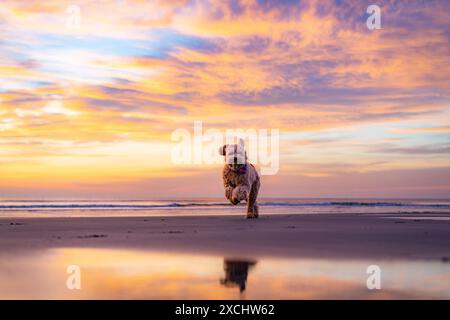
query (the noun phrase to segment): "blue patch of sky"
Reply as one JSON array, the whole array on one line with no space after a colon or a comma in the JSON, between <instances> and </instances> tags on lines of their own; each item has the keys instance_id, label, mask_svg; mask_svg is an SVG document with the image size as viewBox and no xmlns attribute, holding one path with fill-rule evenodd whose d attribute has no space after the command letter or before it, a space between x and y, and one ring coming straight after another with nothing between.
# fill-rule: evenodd
<instances>
[{"instance_id":1,"label":"blue patch of sky","mask_svg":"<svg viewBox=\"0 0 450 320\"><path fill-rule=\"evenodd\" d=\"M216 51L218 47L213 41L199 37L183 34L167 28L157 28L150 31L147 39L135 39L108 37L92 36L73 36L49 34L40 35L40 41L39 50L45 50L49 51L62 49L63 50L79 50L108 55L117 56L135 56L159 58L165 58L172 52L180 48L186 48L197 51L208 52Z\"/></svg>"},{"instance_id":2,"label":"blue patch of sky","mask_svg":"<svg viewBox=\"0 0 450 320\"><path fill-rule=\"evenodd\" d=\"M67 52L86 52L101 55L124 57L149 57L159 59L163 59L169 57L171 53L183 48L203 52L214 52L220 49L216 41L209 39L183 34L168 28L156 28L150 30L145 39L135 39L93 36L62 35L45 33L38 34L33 36L36 40L32 46L22 42L13 40L8 40L10 46L15 48L19 47L20 51L27 53L11 57L12 52L2 52L10 58L13 58L16 62L21 63L28 60L37 54L42 58L39 58L37 69L41 71L56 74L62 74L69 77L99 79L97 80L105 79L101 75L97 75L94 68L90 71L77 65L71 64L69 60L65 63L53 60L52 56L64 57ZM43 85L37 81L34 85Z\"/></svg>"},{"instance_id":3,"label":"blue patch of sky","mask_svg":"<svg viewBox=\"0 0 450 320\"><path fill-rule=\"evenodd\" d=\"M442 144L450 142L450 133L446 132L419 130L423 128L434 128L442 126L435 122L429 121L411 121L411 122L384 124L387 126L398 129L405 129L405 133L398 133L397 136L401 136L405 141L405 144L409 146L426 145ZM419 129L416 132L415 129Z\"/></svg>"}]
</instances>

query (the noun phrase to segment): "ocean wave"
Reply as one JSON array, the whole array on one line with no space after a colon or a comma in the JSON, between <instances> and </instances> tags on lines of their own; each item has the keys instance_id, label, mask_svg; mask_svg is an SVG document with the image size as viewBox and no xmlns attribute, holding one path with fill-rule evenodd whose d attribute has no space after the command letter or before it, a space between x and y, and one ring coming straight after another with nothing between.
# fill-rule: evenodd
<instances>
[{"instance_id":1,"label":"ocean wave","mask_svg":"<svg viewBox=\"0 0 450 320\"><path fill-rule=\"evenodd\" d=\"M0 205L0 210L5 209L29 210L48 209L125 209L136 210L141 209L164 208L192 207L207 207L224 206L228 206L228 203L178 203L156 204L107 204L103 203L95 204L51 204L45 203L43 204L29 204L7 205Z\"/></svg>"},{"instance_id":2,"label":"ocean wave","mask_svg":"<svg viewBox=\"0 0 450 320\"><path fill-rule=\"evenodd\" d=\"M332 206L337 207L342 206L357 207L361 206L362 207L422 207L445 208L450 208L450 204L440 204L432 203L434 204L418 203L410 203L388 202L366 202L344 201L330 201L328 202L263 202L258 204L265 206L291 206L295 207L316 206Z\"/></svg>"},{"instance_id":3,"label":"ocean wave","mask_svg":"<svg viewBox=\"0 0 450 320\"><path fill-rule=\"evenodd\" d=\"M21 205L0 205L0 210L3 209L138 209L157 208L161 208L178 207L179 205L175 203L171 204L155 205L144 205L112 204L43 204Z\"/></svg>"},{"instance_id":4,"label":"ocean wave","mask_svg":"<svg viewBox=\"0 0 450 320\"><path fill-rule=\"evenodd\" d=\"M175 202L156 204L140 204L135 202L129 203L88 203L81 201L78 203L52 203L47 201L41 202L28 203L28 202L9 204L0 204L0 210L54 210L58 209L63 210L109 210L107 209L129 210L164 209L190 207L217 207L230 206L230 204L225 202ZM349 201L330 201L306 202L284 201L261 201L258 205L269 207L404 207L427 208L450 208L450 203L420 203L398 202L371 202Z\"/></svg>"}]
</instances>

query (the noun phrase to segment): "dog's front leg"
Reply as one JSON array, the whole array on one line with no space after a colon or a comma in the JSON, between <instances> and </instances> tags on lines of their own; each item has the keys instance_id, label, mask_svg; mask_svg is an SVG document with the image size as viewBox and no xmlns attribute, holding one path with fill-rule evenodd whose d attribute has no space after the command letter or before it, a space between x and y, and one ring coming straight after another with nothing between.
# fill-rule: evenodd
<instances>
[{"instance_id":1,"label":"dog's front leg","mask_svg":"<svg viewBox=\"0 0 450 320\"><path fill-rule=\"evenodd\" d=\"M260 186L260 183L259 178L252 186L247 199L247 218L258 218L259 214L259 210L256 199L257 199L258 194Z\"/></svg>"},{"instance_id":2,"label":"dog's front leg","mask_svg":"<svg viewBox=\"0 0 450 320\"><path fill-rule=\"evenodd\" d=\"M251 219L254 218L253 209L253 203L251 197L251 192L253 191L250 191L247 197L247 201L246 199L247 205L247 212L246 217L247 219Z\"/></svg>"},{"instance_id":3,"label":"dog's front leg","mask_svg":"<svg viewBox=\"0 0 450 320\"><path fill-rule=\"evenodd\" d=\"M232 195L232 201L230 201L234 204L238 204L239 202L247 199L249 192L249 187L245 185L239 185L233 190Z\"/></svg>"},{"instance_id":4,"label":"dog's front leg","mask_svg":"<svg viewBox=\"0 0 450 320\"><path fill-rule=\"evenodd\" d=\"M225 195L226 199L228 199L231 203L232 201L232 197L233 189L235 189L231 186L226 186L225 189Z\"/></svg>"}]
</instances>

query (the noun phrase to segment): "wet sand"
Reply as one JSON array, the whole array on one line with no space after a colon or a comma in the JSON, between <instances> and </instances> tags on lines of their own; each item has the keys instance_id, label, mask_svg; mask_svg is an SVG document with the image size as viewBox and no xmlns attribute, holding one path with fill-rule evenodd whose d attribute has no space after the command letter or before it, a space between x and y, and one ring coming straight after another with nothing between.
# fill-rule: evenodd
<instances>
[{"instance_id":1,"label":"wet sand","mask_svg":"<svg viewBox=\"0 0 450 320\"><path fill-rule=\"evenodd\" d=\"M450 214L347 214L263 215L257 220L247 220L240 216L162 217L30 218L0 218L0 252L74 247L81 248L143 249L170 252L181 252L203 253L236 257L272 257L355 259L375 258L388 259L414 259L450 262Z\"/></svg>"}]
</instances>

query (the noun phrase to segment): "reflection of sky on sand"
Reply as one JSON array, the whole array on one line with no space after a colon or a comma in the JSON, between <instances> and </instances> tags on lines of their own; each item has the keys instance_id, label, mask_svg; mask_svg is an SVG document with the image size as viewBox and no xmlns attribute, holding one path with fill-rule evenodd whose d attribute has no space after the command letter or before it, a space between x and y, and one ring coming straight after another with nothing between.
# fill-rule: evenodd
<instances>
[{"instance_id":1,"label":"reflection of sky on sand","mask_svg":"<svg viewBox=\"0 0 450 320\"><path fill-rule=\"evenodd\" d=\"M267 258L258 259L226 258L215 256L159 253L144 251L101 249L87 249L70 248L38 252L0 253L0 298L5 299L15 298L70 299L74 298L119 299L237 299L241 298L256 299L340 299L354 298L359 299L402 298L450 298L450 264L438 261L382 261L307 259L289 259ZM382 271L382 290L367 290L366 285L366 267L371 264L378 264ZM67 276L66 271L67 265L79 265L81 269L81 290L67 290L66 285Z\"/></svg>"}]
</instances>

